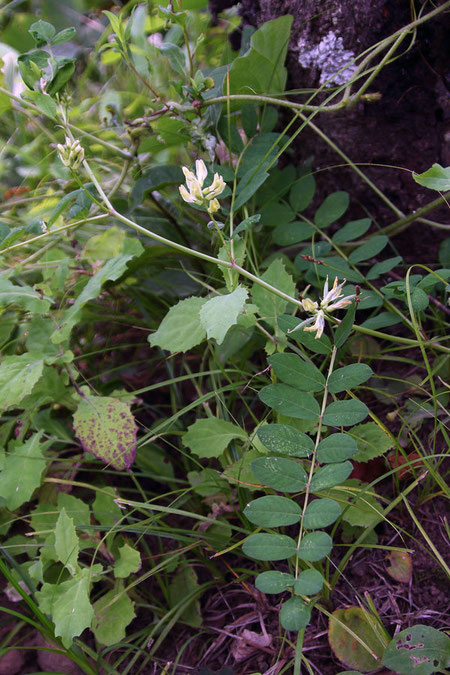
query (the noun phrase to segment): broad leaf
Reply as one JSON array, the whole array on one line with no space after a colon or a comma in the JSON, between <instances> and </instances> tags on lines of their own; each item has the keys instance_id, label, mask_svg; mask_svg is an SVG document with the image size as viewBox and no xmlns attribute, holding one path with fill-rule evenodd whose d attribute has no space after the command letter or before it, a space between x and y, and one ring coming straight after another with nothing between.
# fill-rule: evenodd
<instances>
[{"instance_id":1,"label":"broad leaf","mask_svg":"<svg viewBox=\"0 0 450 675\"><path fill-rule=\"evenodd\" d=\"M171 608L175 608L180 605L184 605L184 609L180 615L182 621L195 628L199 628L202 623L202 619L199 600L199 587L198 578L194 568L188 565L180 567L169 586L169 599Z\"/></svg>"},{"instance_id":2,"label":"broad leaf","mask_svg":"<svg viewBox=\"0 0 450 675\"><path fill-rule=\"evenodd\" d=\"M122 547L120 547L118 552L119 554L118 559L114 564L114 576L117 578L126 578L132 574L137 572L141 567L141 557L139 551L125 543Z\"/></svg>"},{"instance_id":3,"label":"broad leaf","mask_svg":"<svg viewBox=\"0 0 450 675\"><path fill-rule=\"evenodd\" d=\"M429 626L419 624L403 630L396 634L385 650L382 660L383 665L401 675L430 675L450 667L450 639L448 635Z\"/></svg>"},{"instance_id":4,"label":"broad leaf","mask_svg":"<svg viewBox=\"0 0 450 675\"><path fill-rule=\"evenodd\" d=\"M98 600L94 603L94 611L95 617L91 627L97 641L101 644L107 646L112 646L124 639L126 635L126 629L135 616L134 603L123 589L123 583L117 583L115 588L110 590Z\"/></svg>"},{"instance_id":5,"label":"broad leaf","mask_svg":"<svg viewBox=\"0 0 450 675\"><path fill-rule=\"evenodd\" d=\"M278 378L283 382L298 389L309 392L317 392L323 390L325 383L325 379L319 369L311 363L303 360L297 354L283 353L277 353L268 358L268 362L271 366Z\"/></svg>"},{"instance_id":6,"label":"broad leaf","mask_svg":"<svg viewBox=\"0 0 450 675\"><path fill-rule=\"evenodd\" d=\"M53 621L55 625L55 635L61 637L64 646L68 649L72 644L73 638L81 634L85 628L89 627L94 616L94 611L89 599L89 583L91 572L90 568L85 568L78 573L75 577L58 585L58 594L54 601L51 613ZM51 584L44 584L41 592L43 592L45 587Z\"/></svg>"},{"instance_id":7,"label":"broad leaf","mask_svg":"<svg viewBox=\"0 0 450 675\"><path fill-rule=\"evenodd\" d=\"M268 424L260 427L257 432L258 438L265 447L272 452L297 457L307 457L314 451L314 442L310 437L291 426L280 424Z\"/></svg>"},{"instance_id":8,"label":"broad leaf","mask_svg":"<svg viewBox=\"0 0 450 675\"><path fill-rule=\"evenodd\" d=\"M312 493L319 492L323 490L328 489L341 484L349 477L353 469L353 464L349 461L339 463L329 464L317 470L311 481L310 489Z\"/></svg>"},{"instance_id":9,"label":"broad leaf","mask_svg":"<svg viewBox=\"0 0 450 675\"><path fill-rule=\"evenodd\" d=\"M267 534L263 533L250 536L244 543L242 547L244 554L252 558L259 560L272 561L283 560L289 558L295 554L296 550L296 542L291 538L285 535L275 534Z\"/></svg>"},{"instance_id":10,"label":"broad leaf","mask_svg":"<svg viewBox=\"0 0 450 675\"><path fill-rule=\"evenodd\" d=\"M33 313L46 314L53 302L51 298L42 297L41 294L34 290L29 286L21 286L15 285L7 279L0 277L0 305L18 305Z\"/></svg>"},{"instance_id":11,"label":"broad leaf","mask_svg":"<svg viewBox=\"0 0 450 675\"><path fill-rule=\"evenodd\" d=\"M223 452L231 441L236 438L243 440L247 440L247 436L246 432L236 425L230 422L214 417L196 420L194 424L189 427L187 432L183 437L183 444L189 448L194 454L200 457L219 457Z\"/></svg>"},{"instance_id":12,"label":"broad leaf","mask_svg":"<svg viewBox=\"0 0 450 675\"><path fill-rule=\"evenodd\" d=\"M317 210L314 217L315 224L320 228L326 227L340 218L347 210L349 203L349 196L347 192L339 191L331 194L324 200Z\"/></svg>"},{"instance_id":13,"label":"broad leaf","mask_svg":"<svg viewBox=\"0 0 450 675\"><path fill-rule=\"evenodd\" d=\"M356 442L357 446L357 451L353 458L356 462L366 462L385 453L390 449L394 447L395 443L394 439L374 422L369 422L354 427L349 433Z\"/></svg>"},{"instance_id":14,"label":"broad leaf","mask_svg":"<svg viewBox=\"0 0 450 675\"><path fill-rule=\"evenodd\" d=\"M328 389L330 393L338 393L348 389L352 389L366 381L374 374L372 370L368 365L361 363L356 364L351 364L333 372L329 378L328 383Z\"/></svg>"},{"instance_id":15,"label":"broad leaf","mask_svg":"<svg viewBox=\"0 0 450 675\"><path fill-rule=\"evenodd\" d=\"M4 357L1 362L0 367L0 410L5 410L12 407L17 407L25 396L30 394L42 375L44 367L44 363L40 355L34 355L30 353L26 353L18 356L14 355Z\"/></svg>"},{"instance_id":16,"label":"broad leaf","mask_svg":"<svg viewBox=\"0 0 450 675\"><path fill-rule=\"evenodd\" d=\"M173 353L180 351L184 352L201 343L206 337L206 331L201 322L200 317L200 310L207 301L206 298L192 297L180 301L171 308L162 321L157 331L149 336L148 340L151 346L158 346Z\"/></svg>"},{"instance_id":17,"label":"broad leaf","mask_svg":"<svg viewBox=\"0 0 450 675\"><path fill-rule=\"evenodd\" d=\"M329 338L325 333L317 340L312 334L301 329L294 331L294 330L305 317L298 318L287 315L283 315L279 317L278 322L279 328L285 333L287 337L306 347L311 352L326 355L330 353L332 349ZM288 331L293 331L292 333L288 333Z\"/></svg>"},{"instance_id":18,"label":"broad leaf","mask_svg":"<svg viewBox=\"0 0 450 675\"><path fill-rule=\"evenodd\" d=\"M271 528L291 525L300 521L302 513L301 509L296 502L283 496L267 495L254 500L248 504L244 510L244 515L254 524L262 527ZM337 503L330 500L334 505Z\"/></svg>"},{"instance_id":19,"label":"broad leaf","mask_svg":"<svg viewBox=\"0 0 450 675\"><path fill-rule=\"evenodd\" d=\"M293 586L295 581L293 575L277 571L267 571L258 575L255 580L255 586L260 591L267 594L276 594L284 592L288 588Z\"/></svg>"},{"instance_id":20,"label":"broad leaf","mask_svg":"<svg viewBox=\"0 0 450 675\"><path fill-rule=\"evenodd\" d=\"M206 301L200 308L200 320L208 338L215 338L218 344L222 343L229 328L237 323L238 316L242 313L246 299L248 298L248 292L244 287L238 286L232 293L214 297Z\"/></svg>"},{"instance_id":21,"label":"broad leaf","mask_svg":"<svg viewBox=\"0 0 450 675\"><path fill-rule=\"evenodd\" d=\"M137 180L130 194L130 204L132 210L138 205L141 204L146 194L163 188L169 185L179 185L184 183L185 178L179 165L164 165L150 168L146 171L142 177Z\"/></svg>"},{"instance_id":22,"label":"broad leaf","mask_svg":"<svg viewBox=\"0 0 450 675\"><path fill-rule=\"evenodd\" d=\"M128 404L115 398L109 397L102 397L90 396L82 399L73 417L73 424L76 437L80 440L84 450L92 454L117 470L127 470L133 464L136 454L136 446L137 426Z\"/></svg>"},{"instance_id":23,"label":"broad leaf","mask_svg":"<svg viewBox=\"0 0 450 675\"><path fill-rule=\"evenodd\" d=\"M65 566L73 577L79 570L78 564L79 542L75 527L74 522L67 514L64 508L62 508L55 526L55 549L58 560Z\"/></svg>"},{"instance_id":24,"label":"broad leaf","mask_svg":"<svg viewBox=\"0 0 450 675\"><path fill-rule=\"evenodd\" d=\"M341 514L341 508L337 502L328 498L323 498L317 499L308 504L303 518L303 522L305 529L310 530L325 528L334 523L338 519Z\"/></svg>"},{"instance_id":25,"label":"broad leaf","mask_svg":"<svg viewBox=\"0 0 450 675\"><path fill-rule=\"evenodd\" d=\"M371 219L367 218L363 218L355 221L351 221L342 227L332 236L333 243L340 244L357 239L366 233L371 224Z\"/></svg>"},{"instance_id":26,"label":"broad leaf","mask_svg":"<svg viewBox=\"0 0 450 675\"><path fill-rule=\"evenodd\" d=\"M389 241L388 237L384 235L374 237L364 244L355 249L350 253L349 260L350 263L355 264L374 257L383 250Z\"/></svg>"},{"instance_id":27,"label":"broad leaf","mask_svg":"<svg viewBox=\"0 0 450 675\"><path fill-rule=\"evenodd\" d=\"M46 465L46 460L42 452L48 447L48 443L43 444L39 443L44 432L38 432L23 443L12 441L9 445L9 451L4 460L3 468L0 474L0 495L5 501L7 508L13 511L32 498L34 490L40 486L42 473Z\"/></svg>"},{"instance_id":28,"label":"broad leaf","mask_svg":"<svg viewBox=\"0 0 450 675\"><path fill-rule=\"evenodd\" d=\"M274 384L264 387L259 393L259 397L261 401L279 413L291 417L302 419L318 420L320 412L319 404L311 394L301 391L285 384Z\"/></svg>"},{"instance_id":29,"label":"broad leaf","mask_svg":"<svg viewBox=\"0 0 450 675\"><path fill-rule=\"evenodd\" d=\"M332 548L332 539L326 532L314 532L303 537L297 554L300 559L305 561L312 562L318 561L328 556Z\"/></svg>"},{"instance_id":30,"label":"broad leaf","mask_svg":"<svg viewBox=\"0 0 450 675\"><path fill-rule=\"evenodd\" d=\"M364 672L370 672L381 667L381 658L385 649L383 640L384 636L382 632L374 629L374 623L378 625L375 617L369 615L367 611L359 607L348 607L347 609L336 609L330 617L328 637L331 648L339 660L348 666L359 669ZM366 649L351 633L353 633L361 639L367 647Z\"/></svg>"},{"instance_id":31,"label":"broad leaf","mask_svg":"<svg viewBox=\"0 0 450 675\"><path fill-rule=\"evenodd\" d=\"M316 456L317 461L321 463L335 463L342 462L353 457L357 451L357 445L355 441L350 435L343 433L336 433L330 435L319 443Z\"/></svg>"},{"instance_id":32,"label":"broad leaf","mask_svg":"<svg viewBox=\"0 0 450 675\"><path fill-rule=\"evenodd\" d=\"M323 423L328 426L352 426L362 421L369 413L369 409L365 404L358 400L350 399L352 400L336 401L328 405L323 416Z\"/></svg>"},{"instance_id":33,"label":"broad leaf","mask_svg":"<svg viewBox=\"0 0 450 675\"><path fill-rule=\"evenodd\" d=\"M303 467L298 463L292 460L278 457L262 457L253 461L251 465L251 469L253 473L260 482L280 492L292 493L302 491L306 486L308 477Z\"/></svg>"},{"instance_id":34,"label":"broad leaf","mask_svg":"<svg viewBox=\"0 0 450 675\"><path fill-rule=\"evenodd\" d=\"M270 291L255 283L252 289L253 302L258 306L260 317L273 327L277 326L277 317L285 312L288 302L282 298ZM262 280L281 291L292 297L295 296L295 284L291 275L286 272L283 262L279 259L275 259L261 277Z\"/></svg>"},{"instance_id":35,"label":"broad leaf","mask_svg":"<svg viewBox=\"0 0 450 675\"><path fill-rule=\"evenodd\" d=\"M314 569L308 569L299 574L295 582L294 589L296 593L303 595L313 595L321 591L324 583L324 579L321 573Z\"/></svg>"},{"instance_id":36,"label":"broad leaf","mask_svg":"<svg viewBox=\"0 0 450 675\"><path fill-rule=\"evenodd\" d=\"M413 179L419 184L430 189L443 192L450 190L450 167L443 167L435 162L431 168L421 174L418 174L414 172L412 174Z\"/></svg>"},{"instance_id":37,"label":"broad leaf","mask_svg":"<svg viewBox=\"0 0 450 675\"><path fill-rule=\"evenodd\" d=\"M315 178L311 173L307 173L302 176L295 182L290 191L289 198L290 205L296 213L300 213L308 207L314 197L315 189Z\"/></svg>"},{"instance_id":38,"label":"broad leaf","mask_svg":"<svg viewBox=\"0 0 450 675\"><path fill-rule=\"evenodd\" d=\"M283 628L289 631L297 631L307 626L310 620L311 614L311 607L305 604L305 603L300 597L294 596L282 604L280 615L280 621Z\"/></svg>"}]
</instances>

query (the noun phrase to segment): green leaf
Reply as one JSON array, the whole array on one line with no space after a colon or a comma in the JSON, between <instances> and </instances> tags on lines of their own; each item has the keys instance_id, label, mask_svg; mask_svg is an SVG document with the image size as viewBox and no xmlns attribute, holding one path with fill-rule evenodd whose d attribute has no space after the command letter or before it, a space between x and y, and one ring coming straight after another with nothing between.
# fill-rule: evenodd
<instances>
[{"instance_id":1,"label":"green leaf","mask_svg":"<svg viewBox=\"0 0 450 675\"><path fill-rule=\"evenodd\" d=\"M79 570L78 562L79 548L79 542L73 519L68 516L64 508L62 508L55 526L55 549L58 560L65 566L73 577Z\"/></svg>"},{"instance_id":2,"label":"green leaf","mask_svg":"<svg viewBox=\"0 0 450 675\"><path fill-rule=\"evenodd\" d=\"M274 328L277 324L277 317L285 312L288 302L270 291L255 283L252 289L253 302L258 306L260 315L266 322ZM281 259L275 259L262 276L261 279L272 286L292 297L295 296L295 284L291 275L286 272L285 267Z\"/></svg>"},{"instance_id":3,"label":"green leaf","mask_svg":"<svg viewBox=\"0 0 450 675\"><path fill-rule=\"evenodd\" d=\"M271 528L290 525L300 522L302 512L300 507L291 499L285 497L270 495L266 495L250 502L244 510L244 515L254 524L262 527Z\"/></svg>"},{"instance_id":4,"label":"green leaf","mask_svg":"<svg viewBox=\"0 0 450 675\"><path fill-rule=\"evenodd\" d=\"M252 36L250 42L250 51L234 60L229 71L229 80L230 94L278 94L283 92L285 87L287 72L284 66L289 42L290 32L293 16L287 15L264 23ZM227 93L224 84L224 93Z\"/></svg>"},{"instance_id":5,"label":"green leaf","mask_svg":"<svg viewBox=\"0 0 450 675\"><path fill-rule=\"evenodd\" d=\"M275 384L264 387L259 393L259 397L261 401L275 410L275 411L288 416L301 419L318 419L320 412L319 404L311 394L303 392L288 385L282 384Z\"/></svg>"},{"instance_id":6,"label":"green leaf","mask_svg":"<svg viewBox=\"0 0 450 675\"><path fill-rule=\"evenodd\" d=\"M147 338L151 346L158 346L173 353L180 351L184 352L201 343L206 337L206 332L200 320L200 310L207 301L205 298L192 297L180 301L171 308L162 321L157 331Z\"/></svg>"},{"instance_id":7,"label":"green leaf","mask_svg":"<svg viewBox=\"0 0 450 675\"><path fill-rule=\"evenodd\" d=\"M355 456L358 448L355 440L349 435L345 433L335 433L322 440L318 445L316 457L317 461L321 463L335 463L342 462Z\"/></svg>"},{"instance_id":8,"label":"green leaf","mask_svg":"<svg viewBox=\"0 0 450 675\"><path fill-rule=\"evenodd\" d=\"M330 341L327 335L323 334L318 340L310 333L299 329L291 334L287 334L287 337L306 347L306 348L314 353L328 355L332 349ZM278 322L279 328L286 334L288 330L292 330L298 326L302 319L287 315L283 315L279 317Z\"/></svg>"},{"instance_id":9,"label":"green leaf","mask_svg":"<svg viewBox=\"0 0 450 675\"><path fill-rule=\"evenodd\" d=\"M374 422L370 422L353 427L350 433L352 437L357 443L357 451L353 458L356 462L367 462L374 458L382 455L395 446L395 440Z\"/></svg>"},{"instance_id":10,"label":"green leaf","mask_svg":"<svg viewBox=\"0 0 450 675\"><path fill-rule=\"evenodd\" d=\"M337 191L326 197L315 213L314 220L315 224L320 228L324 228L335 222L337 220L346 212L349 204L349 197L348 193L341 191Z\"/></svg>"},{"instance_id":11,"label":"green leaf","mask_svg":"<svg viewBox=\"0 0 450 675\"><path fill-rule=\"evenodd\" d=\"M258 438L265 447L272 452L297 457L308 457L314 451L314 442L310 437L289 425L277 424L267 424L259 428L257 432Z\"/></svg>"},{"instance_id":12,"label":"green leaf","mask_svg":"<svg viewBox=\"0 0 450 675\"><path fill-rule=\"evenodd\" d=\"M31 393L34 387L41 377L43 373L44 364L43 359L36 355L29 353L19 355L5 356L2 360L0 366L0 410L5 410L12 407L17 407L24 398Z\"/></svg>"},{"instance_id":13,"label":"green leaf","mask_svg":"<svg viewBox=\"0 0 450 675\"><path fill-rule=\"evenodd\" d=\"M9 445L9 451L4 460L3 468L0 474L0 495L5 501L7 508L13 511L32 498L33 492L41 485L41 477L46 465L46 461L43 452L49 445L39 443L44 432L38 432L23 443L12 441Z\"/></svg>"},{"instance_id":14,"label":"green leaf","mask_svg":"<svg viewBox=\"0 0 450 675\"><path fill-rule=\"evenodd\" d=\"M251 469L253 473L260 482L280 492L291 493L303 491L308 481L308 477L303 467L298 463L292 460L276 457L261 457L254 460L251 464Z\"/></svg>"},{"instance_id":15,"label":"green leaf","mask_svg":"<svg viewBox=\"0 0 450 675\"><path fill-rule=\"evenodd\" d=\"M56 31L53 25L49 23L42 20L39 20L31 25L28 32L29 32L35 41L38 47L48 43L52 41L53 36L55 35Z\"/></svg>"},{"instance_id":16,"label":"green leaf","mask_svg":"<svg viewBox=\"0 0 450 675\"><path fill-rule=\"evenodd\" d=\"M191 452L200 457L219 457L233 439L247 440L247 435L245 431L238 426L230 422L214 417L199 419L192 425L188 427L188 431L183 437L183 444L191 450Z\"/></svg>"},{"instance_id":17,"label":"green leaf","mask_svg":"<svg viewBox=\"0 0 450 675\"><path fill-rule=\"evenodd\" d=\"M235 212L249 201L249 200L266 180L268 178L269 174L262 169L256 171L252 168L245 174L244 174L237 187L236 192L237 197L234 203L234 210Z\"/></svg>"},{"instance_id":18,"label":"green leaf","mask_svg":"<svg viewBox=\"0 0 450 675\"><path fill-rule=\"evenodd\" d=\"M443 167L435 162L431 168L421 174L418 174L414 172L412 174L413 179L419 184L427 188L438 191L443 192L450 190L450 167Z\"/></svg>"},{"instance_id":19,"label":"green leaf","mask_svg":"<svg viewBox=\"0 0 450 675\"><path fill-rule=\"evenodd\" d=\"M325 528L332 524L338 519L341 514L341 508L337 502L328 498L314 499L307 507L303 518L303 522L305 529L310 530L322 528Z\"/></svg>"},{"instance_id":20,"label":"green leaf","mask_svg":"<svg viewBox=\"0 0 450 675\"><path fill-rule=\"evenodd\" d=\"M284 223L277 225L272 234L273 241L280 246L289 246L311 238L315 231L313 227L309 223L299 222L292 222L288 223Z\"/></svg>"},{"instance_id":21,"label":"green leaf","mask_svg":"<svg viewBox=\"0 0 450 675\"><path fill-rule=\"evenodd\" d=\"M255 580L255 586L260 591L267 594L276 594L284 592L288 588L293 586L295 581L293 575L277 571L267 571L258 575Z\"/></svg>"},{"instance_id":22,"label":"green leaf","mask_svg":"<svg viewBox=\"0 0 450 675\"><path fill-rule=\"evenodd\" d=\"M328 637L331 648L338 659L348 666L359 669L364 672L370 672L381 667L381 658L385 648L383 639L385 636L382 631L374 629L374 625L379 626L378 621L365 610L359 607L348 607L347 609L336 609L330 617ZM357 641L346 627L363 641L367 648Z\"/></svg>"},{"instance_id":23,"label":"green leaf","mask_svg":"<svg viewBox=\"0 0 450 675\"><path fill-rule=\"evenodd\" d=\"M395 267L399 265L403 260L401 256L397 256L375 264L369 270L366 275L366 280L372 280L376 279L390 271Z\"/></svg>"},{"instance_id":24,"label":"green leaf","mask_svg":"<svg viewBox=\"0 0 450 675\"><path fill-rule=\"evenodd\" d=\"M289 599L284 603L282 605L280 613L280 621L283 628L289 631L297 631L307 626L311 617L311 607L305 604L305 603L301 598L294 596Z\"/></svg>"},{"instance_id":25,"label":"green leaf","mask_svg":"<svg viewBox=\"0 0 450 675\"><path fill-rule=\"evenodd\" d=\"M372 330L377 330L400 323L400 319L398 315L391 312L381 312L373 317L368 319L361 324L361 326L368 328Z\"/></svg>"},{"instance_id":26,"label":"green leaf","mask_svg":"<svg viewBox=\"0 0 450 675\"><path fill-rule=\"evenodd\" d=\"M349 263L355 264L374 257L383 250L390 240L386 235L380 235L372 238L367 242L352 251L349 256Z\"/></svg>"},{"instance_id":27,"label":"green leaf","mask_svg":"<svg viewBox=\"0 0 450 675\"><path fill-rule=\"evenodd\" d=\"M53 96L58 92L61 91L73 74L75 69L75 59L70 59L59 59L58 61L56 74L47 87L48 97Z\"/></svg>"},{"instance_id":28,"label":"green leaf","mask_svg":"<svg viewBox=\"0 0 450 675\"><path fill-rule=\"evenodd\" d=\"M299 559L310 562L318 561L328 556L332 548L332 539L326 532L314 532L303 537L297 554Z\"/></svg>"},{"instance_id":29,"label":"green leaf","mask_svg":"<svg viewBox=\"0 0 450 675\"><path fill-rule=\"evenodd\" d=\"M372 222L370 218L364 218L358 220L349 222L341 228L333 235L332 240L335 244L340 244L357 239L366 233Z\"/></svg>"},{"instance_id":30,"label":"green leaf","mask_svg":"<svg viewBox=\"0 0 450 675\"><path fill-rule=\"evenodd\" d=\"M243 484L248 490L253 491L259 489L259 485L255 485L255 476L251 469L251 465L254 460L261 457L261 453L252 448L248 450L244 453L242 458L229 465L221 476L228 481L233 486Z\"/></svg>"},{"instance_id":31,"label":"green leaf","mask_svg":"<svg viewBox=\"0 0 450 675\"><path fill-rule=\"evenodd\" d=\"M106 527L110 527L117 523L123 516L123 512L117 504L115 500L119 496L114 490L114 488L103 488L102 492L97 490L95 499L92 508L95 519L102 525ZM107 490L108 494L106 494L104 490Z\"/></svg>"},{"instance_id":32,"label":"green leaf","mask_svg":"<svg viewBox=\"0 0 450 675\"><path fill-rule=\"evenodd\" d=\"M258 560L271 561L284 560L296 554L296 543L292 538L285 535L275 534L267 534L263 533L250 536L243 544L242 548L245 555Z\"/></svg>"},{"instance_id":33,"label":"green leaf","mask_svg":"<svg viewBox=\"0 0 450 675\"><path fill-rule=\"evenodd\" d=\"M299 574L295 582L294 589L296 593L303 595L313 595L321 591L324 581L322 574L318 571L314 569L307 569Z\"/></svg>"},{"instance_id":34,"label":"green leaf","mask_svg":"<svg viewBox=\"0 0 450 675\"><path fill-rule=\"evenodd\" d=\"M122 251L126 236L125 230L116 226L112 226L100 233L89 238L83 250L84 257L90 262L103 261L119 256Z\"/></svg>"},{"instance_id":35,"label":"green leaf","mask_svg":"<svg viewBox=\"0 0 450 675\"><path fill-rule=\"evenodd\" d=\"M435 672L442 671L450 666L450 637L430 626L419 624L398 632L388 645L384 653L382 660L383 665L401 675L430 675Z\"/></svg>"},{"instance_id":36,"label":"green leaf","mask_svg":"<svg viewBox=\"0 0 450 675\"><path fill-rule=\"evenodd\" d=\"M101 644L107 646L112 646L125 639L126 633L126 628L136 616L134 609L134 603L124 590L123 583L120 582L112 589L105 594L98 600L94 604L94 612L95 616L91 628L97 641Z\"/></svg>"},{"instance_id":37,"label":"green leaf","mask_svg":"<svg viewBox=\"0 0 450 675\"><path fill-rule=\"evenodd\" d=\"M353 465L349 460L344 462L329 464L319 469L313 476L311 482L310 491L314 494L341 484L349 477L353 469Z\"/></svg>"},{"instance_id":38,"label":"green leaf","mask_svg":"<svg viewBox=\"0 0 450 675\"><path fill-rule=\"evenodd\" d=\"M63 319L62 326L56 330L52 337L52 342L59 344L68 338L74 325L79 321L82 309L86 303L100 295L103 285L108 281L114 281L120 278L125 272L127 268L127 263L133 258L140 255L144 249L137 239L126 238L124 244L123 250L121 254L107 261L103 266L88 282L70 309L65 312Z\"/></svg>"},{"instance_id":39,"label":"green leaf","mask_svg":"<svg viewBox=\"0 0 450 675\"><path fill-rule=\"evenodd\" d=\"M239 285L232 293L225 295L213 297L205 302L200 309L200 320L202 325L206 332L208 339L215 338L218 344L222 343L229 328L237 323L238 316L242 313L246 299L248 298L248 292L244 287Z\"/></svg>"},{"instance_id":40,"label":"green leaf","mask_svg":"<svg viewBox=\"0 0 450 675\"><path fill-rule=\"evenodd\" d=\"M125 543L118 551L119 555L118 560L115 561L113 569L115 578L126 578L132 574L136 573L141 567L141 557L139 551Z\"/></svg>"},{"instance_id":41,"label":"green leaf","mask_svg":"<svg viewBox=\"0 0 450 675\"><path fill-rule=\"evenodd\" d=\"M55 101L47 94L40 92L32 91L28 91L23 94L24 98L33 102L45 116L55 118L57 114L57 106Z\"/></svg>"},{"instance_id":42,"label":"green leaf","mask_svg":"<svg viewBox=\"0 0 450 675\"><path fill-rule=\"evenodd\" d=\"M113 397L102 397L90 396L82 399L73 417L73 424L75 435L80 441L84 450L92 454L117 470L128 470L133 463L136 455L136 444L137 426L128 404Z\"/></svg>"},{"instance_id":43,"label":"green leaf","mask_svg":"<svg viewBox=\"0 0 450 675\"><path fill-rule=\"evenodd\" d=\"M239 154L243 151L244 145L236 124L233 120L231 115L222 115L217 125L217 129L223 141L231 152Z\"/></svg>"},{"instance_id":44,"label":"green leaf","mask_svg":"<svg viewBox=\"0 0 450 675\"><path fill-rule=\"evenodd\" d=\"M31 312L36 313L43 314L47 313L53 301L51 298L44 298L37 292L28 286L17 286L5 278L0 278L0 305L5 305L16 304Z\"/></svg>"},{"instance_id":45,"label":"green leaf","mask_svg":"<svg viewBox=\"0 0 450 675\"><path fill-rule=\"evenodd\" d=\"M289 201L292 208L296 213L300 213L308 207L314 197L315 189L315 178L311 173L307 173L302 176L299 179L292 187L289 194Z\"/></svg>"},{"instance_id":46,"label":"green leaf","mask_svg":"<svg viewBox=\"0 0 450 675\"><path fill-rule=\"evenodd\" d=\"M68 650L73 643L73 638L81 634L91 623L94 616L94 611L89 599L89 582L91 574L91 568L85 568L71 579L57 585L51 604L51 614L55 627L55 636L61 637L64 647ZM44 583L41 591L36 594L39 600L51 584Z\"/></svg>"},{"instance_id":47,"label":"green leaf","mask_svg":"<svg viewBox=\"0 0 450 675\"><path fill-rule=\"evenodd\" d=\"M348 263L340 256L331 255L322 258L323 264L315 266L314 270L320 278L324 278L328 275L331 279L337 276L340 280L345 280L361 284L365 279L363 275L357 270L352 269ZM298 264L296 258L295 263L296 267L301 268Z\"/></svg>"},{"instance_id":48,"label":"green leaf","mask_svg":"<svg viewBox=\"0 0 450 675\"><path fill-rule=\"evenodd\" d=\"M186 56L182 49L175 44L168 42L163 42L158 48L161 53L168 58L170 65L175 72L184 77L186 73Z\"/></svg>"},{"instance_id":49,"label":"green leaf","mask_svg":"<svg viewBox=\"0 0 450 675\"><path fill-rule=\"evenodd\" d=\"M197 628L202 625L202 619L198 597L199 584L197 574L192 566L186 565L178 570L169 587L169 599L171 609L183 603L185 607L180 616L180 619L192 627Z\"/></svg>"},{"instance_id":50,"label":"green leaf","mask_svg":"<svg viewBox=\"0 0 450 675\"><path fill-rule=\"evenodd\" d=\"M68 28L64 29L57 33L51 40L52 45L58 45L74 39L76 36L76 30L73 26Z\"/></svg>"},{"instance_id":51,"label":"green leaf","mask_svg":"<svg viewBox=\"0 0 450 675\"><path fill-rule=\"evenodd\" d=\"M375 497L376 495L373 488L368 488L368 484L360 482L356 479L349 479L343 483L340 487L333 490L330 496L339 500L343 509L342 520L354 527L370 527L376 524L382 520L382 511Z\"/></svg>"},{"instance_id":52,"label":"green leaf","mask_svg":"<svg viewBox=\"0 0 450 675\"><path fill-rule=\"evenodd\" d=\"M283 353L277 353L268 358L268 362L272 367L276 375L281 381L298 389L309 392L318 392L323 390L325 383L325 379L323 375L315 365L309 362L304 361L297 354Z\"/></svg>"},{"instance_id":53,"label":"green leaf","mask_svg":"<svg viewBox=\"0 0 450 675\"><path fill-rule=\"evenodd\" d=\"M373 371L368 365L361 363L348 365L333 372L329 378L328 383L328 389L330 393L337 393L354 388L366 381L373 375Z\"/></svg>"},{"instance_id":54,"label":"green leaf","mask_svg":"<svg viewBox=\"0 0 450 675\"><path fill-rule=\"evenodd\" d=\"M330 404L326 407L323 419L323 424L330 426L351 426L360 422L369 414L369 410L365 404L358 400L350 399L352 400L337 401Z\"/></svg>"}]
</instances>

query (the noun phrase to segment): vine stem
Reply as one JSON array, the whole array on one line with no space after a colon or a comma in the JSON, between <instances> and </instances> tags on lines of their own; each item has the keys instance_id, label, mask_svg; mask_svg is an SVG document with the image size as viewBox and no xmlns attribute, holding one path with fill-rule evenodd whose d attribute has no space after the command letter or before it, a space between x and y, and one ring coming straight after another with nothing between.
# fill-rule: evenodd
<instances>
[{"instance_id":1,"label":"vine stem","mask_svg":"<svg viewBox=\"0 0 450 675\"><path fill-rule=\"evenodd\" d=\"M303 523L304 517L308 504L310 492L310 487L315 467L315 464L317 449L320 442L322 429L322 422L326 407L328 395L328 382L333 370L337 352L337 347L333 346L326 380L324 390L317 431L315 441L314 448L311 459L311 463L302 511L299 534L297 542L297 553L299 549L303 535ZM295 577L298 578L299 560L298 555L297 554L295 563Z\"/></svg>"}]
</instances>

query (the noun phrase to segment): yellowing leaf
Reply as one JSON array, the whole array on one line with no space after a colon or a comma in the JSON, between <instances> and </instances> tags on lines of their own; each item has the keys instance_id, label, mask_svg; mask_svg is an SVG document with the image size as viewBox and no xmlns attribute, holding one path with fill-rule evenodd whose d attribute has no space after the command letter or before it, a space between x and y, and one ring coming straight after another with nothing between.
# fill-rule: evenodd
<instances>
[{"instance_id":1,"label":"yellowing leaf","mask_svg":"<svg viewBox=\"0 0 450 675\"><path fill-rule=\"evenodd\" d=\"M230 422L213 417L197 420L194 424L189 427L187 432L183 438L183 444L189 448L194 454L200 457L219 457L231 441L236 437L246 441L247 437L246 432L236 425Z\"/></svg>"}]
</instances>

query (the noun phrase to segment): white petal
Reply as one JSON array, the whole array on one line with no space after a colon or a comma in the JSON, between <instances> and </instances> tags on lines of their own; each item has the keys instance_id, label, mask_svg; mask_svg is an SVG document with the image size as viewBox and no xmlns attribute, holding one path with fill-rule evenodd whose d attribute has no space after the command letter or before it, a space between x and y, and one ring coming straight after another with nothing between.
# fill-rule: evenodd
<instances>
[{"instance_id":1,"label":"white petal","mask_svg":"<svg viewBox=\"0 0 450 675\"><path fill-rule=\"evenodd\" d=\"M196 160L196 176L199 183L202 188L205 179L207 175L207 169L205 164L203 160Z\"/></svg>"}]
</instances>

